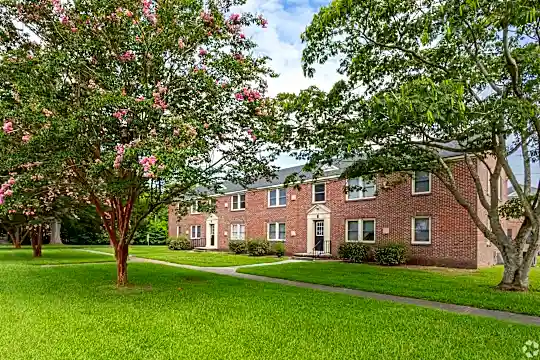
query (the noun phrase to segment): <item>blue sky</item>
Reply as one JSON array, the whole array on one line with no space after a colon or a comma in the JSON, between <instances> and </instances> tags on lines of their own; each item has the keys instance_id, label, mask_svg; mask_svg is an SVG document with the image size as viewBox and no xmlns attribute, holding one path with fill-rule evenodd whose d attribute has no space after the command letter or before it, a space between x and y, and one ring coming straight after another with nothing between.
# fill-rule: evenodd
<instances>
[{"instance_id":1,"label":"blue sky","mask_svg":"<svg viewBox=\"0 0 540 360\"><path fill-rule=\"evenodd\" d=\"M238 10L262 14L269 20L268 29L255 28L245 33L250 36L258 43L260 53L267 55L272 59L271 66L280 76L276 79L269 79L269 92L270 96L283 92L297 92L312 85L316 85L325 90L329 90L334 83L340 78L336 71L338 65L336 59L318 67L313 79L304 78L301 67L301 56L303 45L299 37L320 7L329 4L331 0L247 0L247 3ZM523 170L521 155L517 153L511 157L510 162L517 176L522 176ZM284 167L300 164L296 160L287 156L281 156L277 164ZM537 164L533 169L533 182L537 182L540 177L540 169Z\"/></svg>"}]
</instances>

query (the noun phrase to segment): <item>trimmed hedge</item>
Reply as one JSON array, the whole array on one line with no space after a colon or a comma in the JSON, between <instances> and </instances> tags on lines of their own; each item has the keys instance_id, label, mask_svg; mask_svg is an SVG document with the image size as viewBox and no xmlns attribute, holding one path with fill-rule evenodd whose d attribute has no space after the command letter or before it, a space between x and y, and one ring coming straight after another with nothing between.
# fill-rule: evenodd
<instances>
[{"instance_id":1,"label":"trimmed hedge","mask_svg":"<svg viewBox=\"0 0 540 360\"><path fill-rule=\"evenodd\" d=\"M230 251L235 253L236 254L243 254L247 252L247 242L243 240L230 240L228 246Z\"/></svg>"},{"instance_id":2,"label":"trimmed hedge","mask_svg":"<svg viewBox=\"0 0 540 360\"><path fill-rule=\"evenodd\" d=\"M382 265L393 266L403 264L405 264L407 260L407 250L405 246L401 244L390 244L388 245L382 246L375 249L375 260L378 264Z\"/></svg>"},{"instance_id":3,"label":"trimmed hedge","mask_svg":"<svg viewBox=\"0 0 540 360\"><path fill-rule=\"evenodd\" d=\"M171 238L167 240L168 242L168 246L169 250L190 250L192 249L191 242L188 238L184 236L180 236L180 237Z\"/></svg>"},{"instance_id":4,"label":"trimmed hedge","mask_svg":"<svg viewBox=\"0 0 540 360\"><path fill-rule=\"evenodd\" d=\"M264 239L252 239L247 242L247 253L251 256L261 256L268 255L270 252L270 244L268 240Z\"/></svg>"},{"instance_id":5,"label":"trimmed hedge","mask_svg":"<svg viewBox=\"0 0 540 360\"><path fill-rule=\"evenodd\" d=\"M285 253L285 248L283 243L282 242L278 242L278 243L273 244L272 248L272 252L279 258L283 257Z\"/></svg>"},{"instance_id":6,"label":"trimmed hedge","mask_svg":"<svg viewBox=\"0 0 540 360\"><path fill-rule=\"evenodd\" d=\"M364 262L368 260L371 249L370 247L360 243L354 243L345 243L340 245L338 251L338 257L341 259L347 260L351 262L358 263Z\"/></svg>"}]
</instances>

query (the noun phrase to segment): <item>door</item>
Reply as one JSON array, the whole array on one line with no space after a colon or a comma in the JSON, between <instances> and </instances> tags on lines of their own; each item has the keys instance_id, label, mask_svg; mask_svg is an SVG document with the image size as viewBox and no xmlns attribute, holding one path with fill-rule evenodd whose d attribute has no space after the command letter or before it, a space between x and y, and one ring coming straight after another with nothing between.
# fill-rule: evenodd
<instances>
[{"instance_id":1,"label":"door","mask_svg":"<svg viewBox=\"0 0 540 360\"><path fill-rule=\"evenodd\" d=\"M211 223L210 226L210 247L215 247L215 235L216 231L215 230L215 224Z\"/></svg>"},{"instance_id":2,"label":"door","mask_svg":"<svg viewBox=\"0 0 540 360\"><path fill-rule=\"evenodd\" d=\"M315 237L314 239L315 247L315 251L318 252L324 252L324 220L315 220L314 223L315 232L314 230Z\"/></svg>"}]
</instances>

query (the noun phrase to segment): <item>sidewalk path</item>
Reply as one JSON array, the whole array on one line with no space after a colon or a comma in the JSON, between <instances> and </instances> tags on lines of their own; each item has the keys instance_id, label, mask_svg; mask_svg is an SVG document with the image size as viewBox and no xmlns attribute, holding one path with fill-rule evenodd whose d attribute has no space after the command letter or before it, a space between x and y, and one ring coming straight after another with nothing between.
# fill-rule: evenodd
<instances>
[{"instance_id":1,"label":"sidewalk path","mask_svg":"<svg viewBox=\"0 0 540 360\"><path fill-rule=\"evenodd\" d=\"M173 263L159 260L130 256L130 262L138 262L158 264L167 266L183 268L256 281L279 284L322 291L372 299L384 301L390 301L398 303L437 309L459 314L475 315L523 324L540 326L540 317L533 316L501 311L484 309L460 305L451 304L419 299L370 292L353 289L336 287L281 279L255 275L241 273L235 272L239 268L258 266L269 266L286 263L303 261L301 260L286 260L278 262L227 267L203 267ZM80 250L94 253L105 254L113 256L113 254L92 250L82 249Z\"/></svg>"}]
</instances>

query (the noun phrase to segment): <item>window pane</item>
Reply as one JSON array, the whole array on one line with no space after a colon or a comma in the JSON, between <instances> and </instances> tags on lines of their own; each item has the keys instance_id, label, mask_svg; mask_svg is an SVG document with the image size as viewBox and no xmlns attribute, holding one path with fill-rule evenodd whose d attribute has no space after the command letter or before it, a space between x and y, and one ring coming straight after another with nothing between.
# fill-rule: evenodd
<instances>
[{"instance_id":1,"label":"window pane","mask_svg":"<svg viewBox=\"0 0 540 360\"><path fill-rule=\"evenodd\" d=\"M375 222L372 220L363 220L363 240L366 241L374 241L375 239Z\"/></svg>"},{"instance_id":2,"label":"window pane","mask_svg":"<svg viewBox=\"0 0 540 360\"><path fill-rule=\"evenodd\" d=\"M200 238L201 236L201 226L197 226L197 238Z\"/></svg>"},{"instance_id":3,"label":"window pane","mask_svg":"<svg viewBox=\"0 0 540 360\"><path fill-rule=\"evenodd\" d=\"M358 241L358 221L349 221L347 222L348 226L348 240L351 241Z\"/></svg>"},{"instance_id":4,"label":"window pane","mask_svg":"<svg viewBox=\"0 0 540 360\"><path fill-rule=\"evenodd\" d=\"M415 219L415 241L420 242L429 242L429 219Z\"/></svg>"},{"instance_id":5,"label":"window pane","mask_svg":"<svg viewBox=\"0 0 540 360\"><path fill-rule=\"evenodd\" d=\"M415 172L415 183L414 185L415 193L428 192L430 191L429 174L428 172L422 171L419 171Z\"/></svg>"},{"instance_id":6,"label":"window pane","mask_svg":"<svg viewBox=\"0 0 540 360\"><path fill-rule=\"evenodd\" d=\"M286 205L286 189L280 189L279 192L279 205Z\"/></svg>"},{"instance_id":7,"label":"window pane","mask_svg":"<svg viewBox=\"0 0 540 360\"><path fill-rule=\"evenodd\" d=\"M243 194L239 196L240 198L240 209L245 209L245 194Z\"/></svg>"},{"instance_id":8,"label":"window pane","mask_svg":"<svg viewBox=\"0 0 540 360\"><path fill-rule=\"evenodd\" d=\"M359 199L360 197L360 192L359 188L360 184L360 179L356 178L357 179L350 179L348 182L348 190L347 188L348 194L348 199Z\"/></svg>"},{"instance_id":9,"label":"window pane","mask_svg":"<svg viewBox=\"0 0 540 360\"><path fill-rule=\"evenodd\" d=\"M281 240L285 240L285 223L280 223L279 226L279 237L277 237Z\"/></svg>"},{"instance_id":10,"label":"window pane","mask_svg":"<svg viewBox=\"0 0 540 360\"><path fill-rule=\"evenodd\" d=\"M244 224L240 224L239 227L239 238L240 240L244 240L245 238L245 226Z\"/></svg>"},{"instance_id":11,"label":"window pane","mask_svg":"<svg viewBox=\"0 0 540 360\"><path fill-rule=\"evenodd\" d=\"M277 201L276 196L276 190L271 190L270 193L270 204L268 205L272 206L276 206L277 204L276 199Z\"/></svg>"},{"instance_id":12,"label":"window pane","mask_svg":"<svg viewBox=\"0 0 540 360\"><path fill-rule=\"evenodd\" d=\"M363 192L363 196L366 197L371 197L375 196L375 183L372 181L367 181L364 183Z\"/></svg>"},{"instance_id":13,"label":"window pane","mask_svg":"<svg viewBox=\"0 0 540 360\"><path fill-rule=\"evenodd\" d=\"M269 231L268 238L271 239L275 239L276 237L276 225L273 223L269 225Z\"/></svg>"},{"instance_id":14,"label":"window pane","mask_svg":"<svg viewBox=\"0 0 540 360\"><path fill-rule=\"evenodd\" d=\"M315 184L314 187L314 201L318 202L321 201L325 201L325 184Z\"/></svg>"}]
</instances>

